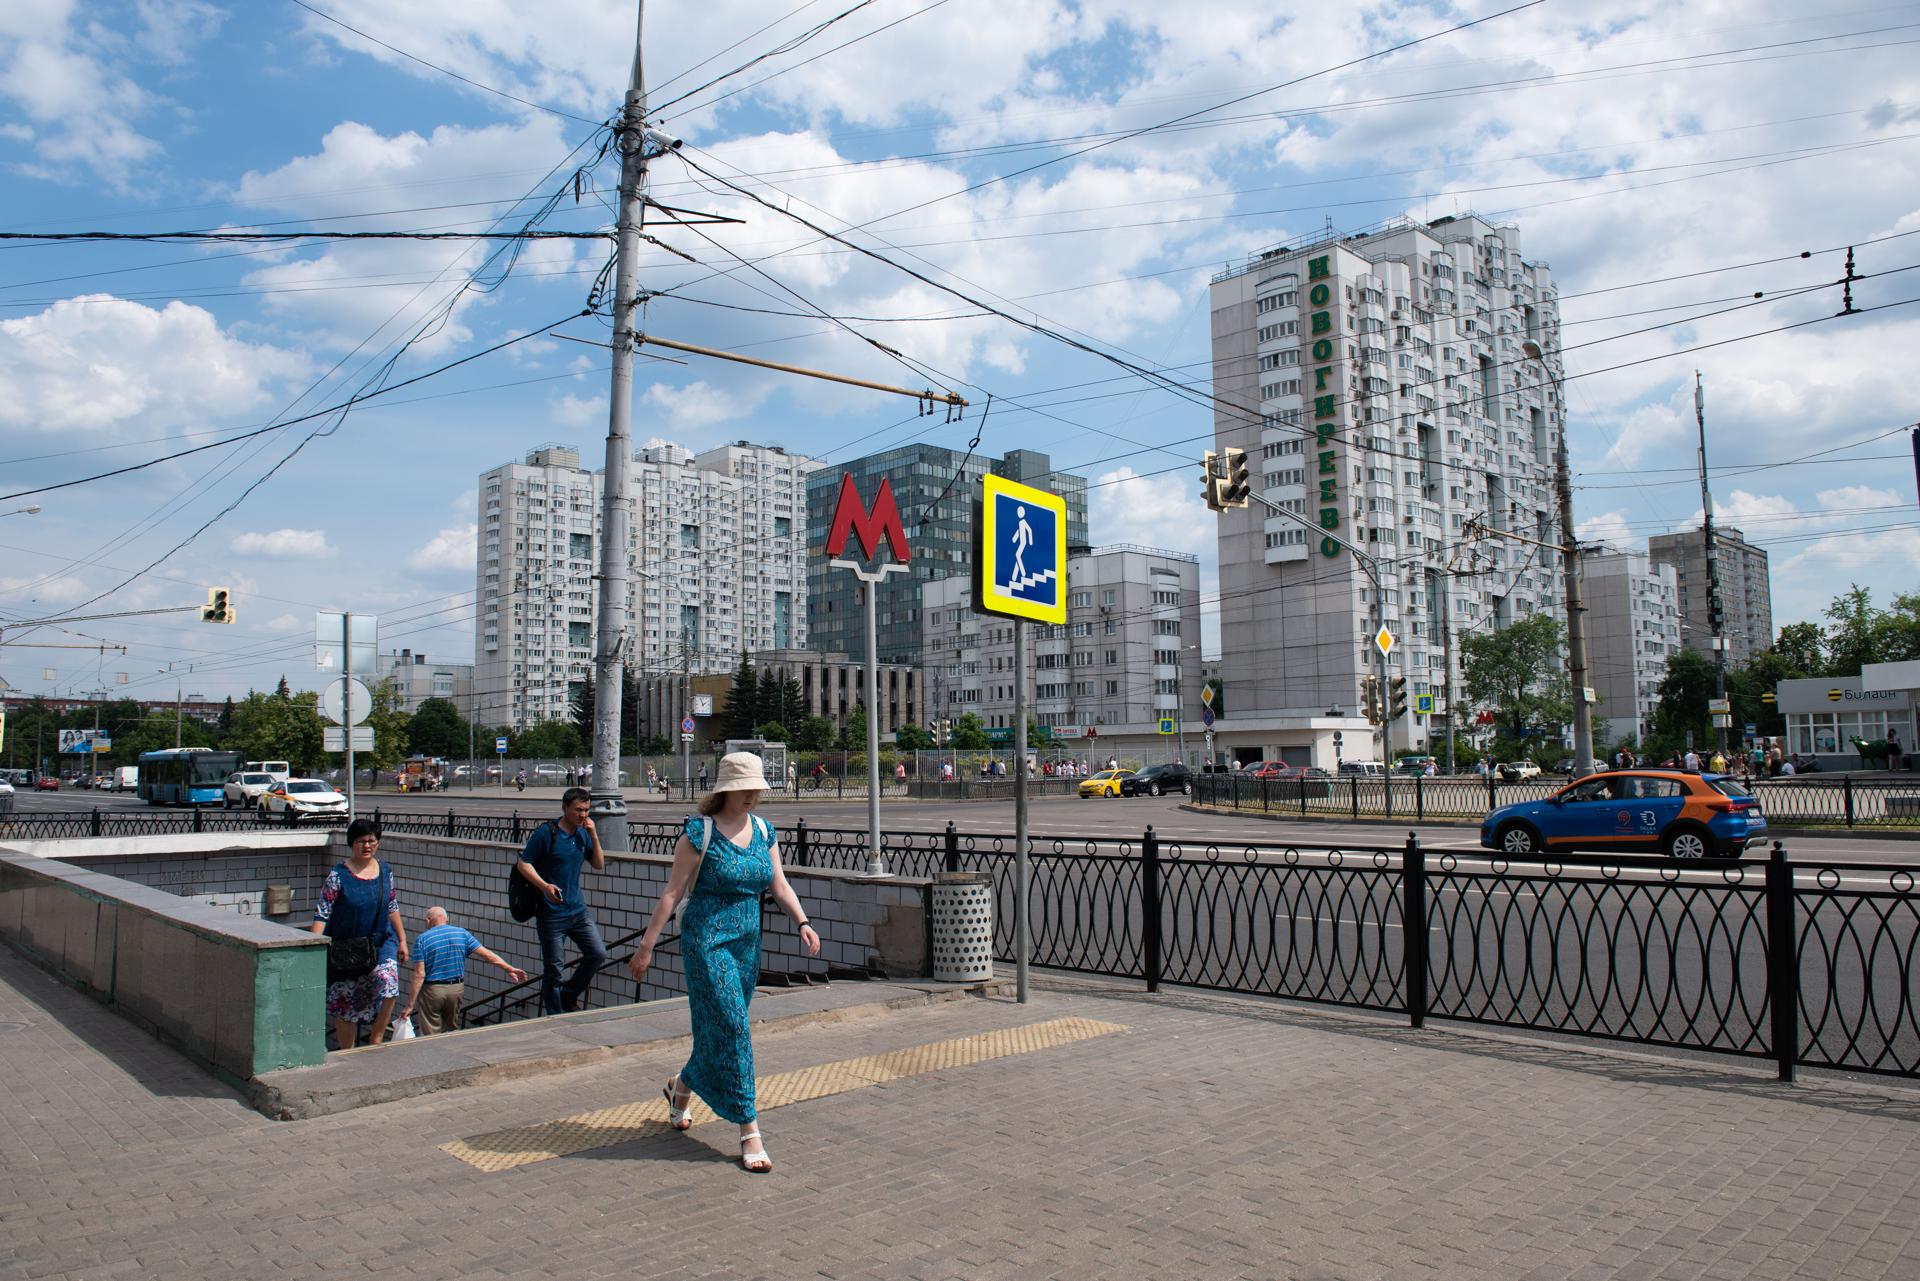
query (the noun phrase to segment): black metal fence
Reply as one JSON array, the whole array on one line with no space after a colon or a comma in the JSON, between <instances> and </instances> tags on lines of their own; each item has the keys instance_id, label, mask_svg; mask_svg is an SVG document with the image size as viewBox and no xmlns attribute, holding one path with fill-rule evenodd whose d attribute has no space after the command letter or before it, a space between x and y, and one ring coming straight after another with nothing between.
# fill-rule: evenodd
<instances>
[{"instance_id":1,"label":"black metal fence","mask_svg":"<svg viewBox=\"0 0 1920 1281\"><path fill-rule=\"evenodd\" d=\"M1876 864L1790 860L1777 842L1768 859L1715 864L1647 857L1513 863L1498 857L1428 852L1411 835L1403 845L1360 847L1167 839L1150 828L1140 838L1033 839L1030 849L1029 932L1035 966L1205 988L1404 1013L1415 1027L1434 1017L1771 1059L1785 1080L1801 1065L1920 1077L1920 870ZM960 832L950 823L944 831L884 832L881 851L893 873L924 878L942 869L988 871L996 891L996 954L1011 957L1016 914L1014 838ZM0 820L0 835L72 836L165 830L237 830L259 820L213 812L132 815L31 814ZM785 856L792 865L862 870L870 858L865 830L814 828L801 821L782 834ZM538 819L382 813L385 829L495 841L522 841ZM635 849L665 856L681 830L678 823L631 823Z\"/></svg>"},{"instance_id":2,"label":"black metal fence","mask_svg":"<svg viewBox=\"0 0 1920 1281\"><path fill-rule=\"evenodd\" d=\"M1193 780L1193 799L1243 812L1298 815L1304 817L1387 817L1415 821L1431 819L1479 819L1493 808L1543 798L1566 786L1569 780L1557 777L1505 783L1492 776L1368 778L1357 777L1261 779L1229 774L1199 775ZM1832 779L1768 779L1751 785L1770 824L1790 826L1905 827L1920 829L1920 780L1865 780L1844 776Z\"/></svg>"}]
</instances>

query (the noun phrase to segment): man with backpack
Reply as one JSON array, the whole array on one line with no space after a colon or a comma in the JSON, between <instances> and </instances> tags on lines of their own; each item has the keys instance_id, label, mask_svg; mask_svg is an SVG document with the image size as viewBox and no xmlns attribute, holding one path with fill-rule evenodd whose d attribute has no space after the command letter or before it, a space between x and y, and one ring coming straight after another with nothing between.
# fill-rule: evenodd
<instances>
[{"instance_id":1,"label":"man with backpack","mask_svg":"<svg viewBox=\"0 0 1920 1281\"><path fill-rule=\"evenodd\" d=\"M595 975L609 957L584 897L581 881L584 866L603 871L606 859L590 815L590 792L577 786L563 793L561 818L536 828L516 860L515 869L540 895L535 914L543 961L541 998L542 1014L555 1014L577 1010ZM581 953L570 975L562 982L565 942L570 938Z\"/></svg>"}]
</instances>

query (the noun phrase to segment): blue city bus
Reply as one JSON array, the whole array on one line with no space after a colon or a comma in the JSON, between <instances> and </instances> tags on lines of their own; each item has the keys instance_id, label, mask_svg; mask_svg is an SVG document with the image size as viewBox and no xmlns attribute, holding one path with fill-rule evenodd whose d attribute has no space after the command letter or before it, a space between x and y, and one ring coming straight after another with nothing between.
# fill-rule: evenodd
<instances>
[{"instance_id":1,"label":"blue city bus","mask_svg":"<svg viewBox=\"0 0 1920 1281\"><path fill-rule=\"evenodd\" d=\"M151 805L200 805L221 803L224 798L224 782L229 775L240 769L241 753L203 748L182 748L143 753L139 758L137 791Z\"/></svg>"}]
</instances>

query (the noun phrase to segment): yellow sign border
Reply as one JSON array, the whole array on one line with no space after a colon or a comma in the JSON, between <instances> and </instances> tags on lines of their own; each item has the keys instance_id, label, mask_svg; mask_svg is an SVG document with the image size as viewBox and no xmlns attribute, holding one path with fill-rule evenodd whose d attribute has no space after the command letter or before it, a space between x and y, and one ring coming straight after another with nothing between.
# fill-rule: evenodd
<instances>
[{"instance_id":1,"label":"yellow sign border","mask_svg":"<svg viewBox=\"0 0 1920 1281\"><path fill-rule=\"evenodd\" d=\"M1067 617L1067 514L1065 497L989 473L982 478L978 583L974 608L981 612L1056 624L1064 624ZM1058 569L1057 605L1048 606L1013 596L996 587L997 572L996 499L1003 495L1053 512L1055 519L1055 562Z\"/></svg>"}]
</instances>

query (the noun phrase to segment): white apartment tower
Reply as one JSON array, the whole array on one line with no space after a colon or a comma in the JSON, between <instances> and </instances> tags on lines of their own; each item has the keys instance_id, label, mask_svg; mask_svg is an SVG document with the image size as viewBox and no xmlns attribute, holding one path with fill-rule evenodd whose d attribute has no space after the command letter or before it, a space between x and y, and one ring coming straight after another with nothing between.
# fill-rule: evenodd
<instances>
[{"instance_id":1,"label":"white apartment tower","mask_svg":"<svg viewBox=\"0 0 1920 1281\"><path fill-rule=\"evenodd\" d=\"M1188 554L1129 545L1112 545L1068 554L1068 623L1033 626L1029 702L1035 724L1082 737L1089 726L1104 736L1151 736L1160 717L1198 718L1201 675L1198 559ZM1013 659L1013 625L1009 619L972 612L970 578L958 576L923 583L920 621L923 685L930 717L955 719L971 711L990 729L1013 727L1017 675Z\"/></svg>"},{"instance_id":2,"label":"white apartment tower","mask_svg":"<svg viewBox=\"0 0 1920 1281\"><path fill-rule=\"evenodd\" d=\"M805 479L819 464L772 447L740 441L695 455L678 445L655 443L636 450L627 495L633 506L627 666L645 675L730 672L743 651L805 647ZM483 723L517 728L570 716L570 697L591 674L602 477L582 469L573 447L541 446L520 462L493 469L480 476L476 635L476 700Z\"/></svg>"},{"instance_id":3,"label":"white apartment tower","mask_svg":"<svg viewBox=\"0 0 1920 1281\"><path fill-rule=\"evenodd\" d=\"M1544 612L1564 619L1559 556L1539 543L1558 543L1552 458L1561 428L1558 295L1546 266L1520 257L1518 229L1463 215L1424 223L1399 219L1380 230L1269 250L1213 279L1211 299L1216 449L1246 448L1256 490L1291 514L1281 515L1257 502L1219 518L1223 672L1236 739L1251 729L1264 750L1291 760L1320 743L1311 732L1347 719L1345 758L1368 756L1365 722L1354 727L1365 675L1378 671L1371 639L1378 626L1373 580L1348 546L1360 548L1377 571L1393 646L1389 672L1407 681L1409 712L1394 728L1395 747L1424 745L1431 721L1412 712L1419 695L1432 694L1443 727L1449 658L1458 672L1460 639ZM1536 541L1463 536L1475 520L1485 527ZM1540 345L1546 368L1521 350L1527 340Z\"/></svg>"},{"instance_id":4,"label":"white apartment tower","mask_svg":"<svg viewBox=\"0 0 1920 1281\"><path fill-rule=\"evenodd\" d=\"M1680 598L1674 566L1653 561L1646 553L1622 552L1582 557L1583 600L1587 611L1590 681L1600 700L1594 715L1607 722L1606 742L1596 737L1595 753L1604 755L1612 743L1628 737L1639 743L1647 732L1670 655L1682 648Z\"/></svg>"}]
</instances>

